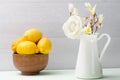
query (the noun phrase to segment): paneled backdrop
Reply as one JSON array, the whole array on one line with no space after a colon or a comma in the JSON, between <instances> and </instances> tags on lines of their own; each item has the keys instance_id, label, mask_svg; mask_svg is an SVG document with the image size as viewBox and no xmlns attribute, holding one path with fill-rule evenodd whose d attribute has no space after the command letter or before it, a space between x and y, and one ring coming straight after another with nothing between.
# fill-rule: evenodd
<instances>
[{"instance_id":1,"label":"paneled backdrop","mask_svg":"<svg viewBox=\"0 0 120 80\"><path fill-rule=\"evenodd\" d=\"M73 40L66 38L66 37L63 32L62 27L63 23L67 20L69 16L68 9L68 3L72 3L76 6L75 7L79 9L79 14L82 18L83 17L88 15L87 9L84 6L84 2L90 2L93 4L97 4L97 13L101 13L104 14L104 23L102 29L99 30L99 33L107 33L111 36L112 40L103 58L102 63L104 68L107 68L120 67L120 18L120 0L0 0L0 70L16 70L13 64L12 58L11 43L14 39L19 37L23 35L23 32L30 28L36 28L40 29L43 33L43 34L47 36L51 39L53 46L52 50L49 55L49 60L48 64L47 69L74 69L75 67L77 55L78 54L79 40ZM106 40L106 38L99 41L99 46L100 50L101 50Z\"/></svg>"}]
</instances>

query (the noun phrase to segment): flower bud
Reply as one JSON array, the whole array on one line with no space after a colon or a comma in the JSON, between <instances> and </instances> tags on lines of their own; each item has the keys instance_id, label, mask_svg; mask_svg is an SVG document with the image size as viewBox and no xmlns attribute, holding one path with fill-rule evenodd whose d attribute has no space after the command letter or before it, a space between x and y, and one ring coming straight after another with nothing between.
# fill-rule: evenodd
<instances>
[{"instance_id":1,"label":"flower bud","mask_svg":"<svg viewBox=\"0 0 120 80\"><path fill-rule=\"evenodd\" d=\"M87 9L92 9L92 5L90 3L86 2L85 3L85 7L89 8Z\"/></svg>"},{"instance_id":2,"label":"flower bud","mask_svg":"<svg viewBox=\"0 0 120 80\"><path fill-rule=\"evenodd\" d=\"M101 13L98 17L98 22L101 24L102 23L104 18L102 14Z\"/></svg>"},{"instance_id":3,"label":"flower bud","mask_svg":"<svg viewBox=\"0 0 120 80\"><path fill-rule=\"evenodd\" d=\"M77 16L78 14L78 9L74 8L73 13L73 14Z\"/></svg>"},{"instance_id":4,"label":"flower bud","mask_svg":"<svg viewBox=\"0 0 120 80\"><path fill-rule=\"evenodd\" d=\"M74 6L72 5L74 4L69 3L69 7L68 7L70 15L71 14L72 14Z\"/></svg>"}]
</instances>

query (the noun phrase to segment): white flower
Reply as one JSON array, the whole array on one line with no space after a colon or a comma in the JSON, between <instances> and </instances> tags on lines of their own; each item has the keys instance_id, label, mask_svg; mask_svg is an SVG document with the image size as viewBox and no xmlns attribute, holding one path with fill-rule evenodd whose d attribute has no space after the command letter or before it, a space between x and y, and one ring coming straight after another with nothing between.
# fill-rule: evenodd
<instances>
[{"instance_id":1,"label":"white flower","mask_svg":"<svg viewBox=\"0 0 120 80\"><path fill-rule=\"evenodd\" d=\"M69 4L68 8L70 13L72 13L74 8L74 7L72 3L69 3Z\"/></svg>"},{"instance_id":2,"label":"white flower","mask_svg":"<svg viewBox=\"0 0 120 80\"><path fill-rule=\"evenodd\" d=\"M75 16L70 16L70 18L65 22L63 26L63 30L65 34L68 38L75 39L79 39L82 33L82 22L80 17L78 16L73 15Z\"/></svg>"},{"instance_id":3,"label":"white flower","mask_svg":"<svg viewBox=\"0 0 120 80\"><path fill-rule=\"evenodd\" d=\"M96 12L96 5L93 7L90 3L86 2L85 5L86 8L87 6L89 13L90 11L90 14L94 15Z\"/></svg>"},{"instance_id":4,"label":"white flower","mask_svg":"<svg viewBox=\"0 0 120 80\"><path fill-rule=\"evenodd\" d=\"M78 13L78 9L74 8L73 13L73 15L76 15L77 17Z\"/></svg>"},{"instance_id":5,"label":"white flower","mask_svg":"<svg viewBox=\"0 0 120 80\"><path fill-rule=\"evenodd\" d=\"M98 17L98 22L101 24L102 23L104 18L102 14L101 13Z\"/></svg>"},{"instance_id":6,"label":"white flower","mask_svg":"<svg viewBox=\"0 0 120 80\"><path fill-rule=\"evenodd\" d=\"M90 3L86 2L85 3L85 7L89 8L87 9L92 9L92 5Z\"/></svg>"},{"instance_id":7,"label":"white flower","mask_svg":"<svg viewBox=\"0 0 120 80\"><path fill-rule=\"evenodd\" d=\"M90 12L93 16L96 12L96 4L90 11Z\"/></svg>"}]
</instances>

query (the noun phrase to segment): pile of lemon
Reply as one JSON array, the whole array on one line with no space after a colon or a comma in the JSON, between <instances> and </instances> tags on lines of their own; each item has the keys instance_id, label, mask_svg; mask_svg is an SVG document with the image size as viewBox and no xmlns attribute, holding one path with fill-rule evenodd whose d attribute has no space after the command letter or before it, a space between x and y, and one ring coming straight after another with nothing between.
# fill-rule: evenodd
<instances>
[{"instance_id":1,"label":"pile of lemon","mask_svg":"<svg viewBox=\"0 0 120 80\"><path fill-rule=\"evenodd\" d=\"M42 32L39 30L35 28L31 28L33 29L30 29L24 32L23 36L16 39L12 42L12 47L11 45L12 50L14 53L23 54L37 54L35 53L48 54L49 53L52 47L52 43L51 43L50 39L44 36L42 36Z\"/></svg>"}]
</instances>

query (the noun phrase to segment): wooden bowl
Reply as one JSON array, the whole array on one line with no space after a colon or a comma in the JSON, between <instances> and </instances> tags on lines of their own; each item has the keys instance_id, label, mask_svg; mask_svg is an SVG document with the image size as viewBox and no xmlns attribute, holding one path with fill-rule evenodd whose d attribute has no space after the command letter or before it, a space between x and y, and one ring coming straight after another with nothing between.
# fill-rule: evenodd
<instances>
[{"instance_id":1,"label":"wooden bowl","mask_svg":"<svg viewBox=\"0 0 120 80\"><path fill-rule=\"evenodd\" d=\"M44 69L47 65L48 61L48 55L38 54L29 55L19 54L13 54L13 62L16 68L21 71L23 75L32 75L39 74L40 71Z\"/></svg>"}]
</instances>

